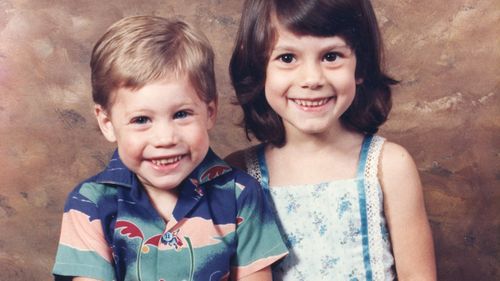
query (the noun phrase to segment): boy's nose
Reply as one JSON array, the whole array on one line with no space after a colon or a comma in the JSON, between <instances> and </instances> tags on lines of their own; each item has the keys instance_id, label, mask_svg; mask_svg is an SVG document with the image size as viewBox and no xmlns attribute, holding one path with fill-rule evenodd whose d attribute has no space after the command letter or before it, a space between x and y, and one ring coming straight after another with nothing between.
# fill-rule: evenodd
<instances>
[{"instance_id":1,"label":"boy's nose","mask_svg":"<svg viewBox=\"0 0 500 281\"><path fill-rule=\"evenodd\" d=\"M323 70L319 62L307 62L302 66L302 70L300 74L301 78L301 87L304 88L312 89L312 90L320 88L324 85L325 81Z\"/></svg>"},{"instance_id":2,"label":"boy's nose","mask_svg":"<svg viewBox=\"0 0 500 281\"><path fill-rule=\"evenodd\" d=\"M153 139L152 141L154 146L159 147L167 147L175 145L178 141L178 137L175 129L174 126L168 125L159 125L155 127L153 135Z\"/></svg>"}]
</instances>

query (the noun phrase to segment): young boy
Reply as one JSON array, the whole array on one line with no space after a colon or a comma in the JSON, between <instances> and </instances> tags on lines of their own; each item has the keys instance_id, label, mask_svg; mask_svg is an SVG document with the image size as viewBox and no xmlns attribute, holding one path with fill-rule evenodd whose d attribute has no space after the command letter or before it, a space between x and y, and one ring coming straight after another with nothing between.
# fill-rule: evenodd
<instances>
[{"instance_id":1,"label":"young boy","mask_svg":"<svg viewBox=\"0 0 500 281\"><path fill-rule=\"evenodd\" d=\"M213 52L206 37L184 22L149 16L124 18L112 25L94 47L91 60L93 97L98 124L106 139L117 144L117 150L105 170L77 186L68 196L63 217L61 235L53 272L57 280L215 280L271 280L269 266L287 253L260 187L254 179L240 171L232 169L210 150L208 130L214 126L217 100L213 64Z\"/></svg>"}]
</instances>

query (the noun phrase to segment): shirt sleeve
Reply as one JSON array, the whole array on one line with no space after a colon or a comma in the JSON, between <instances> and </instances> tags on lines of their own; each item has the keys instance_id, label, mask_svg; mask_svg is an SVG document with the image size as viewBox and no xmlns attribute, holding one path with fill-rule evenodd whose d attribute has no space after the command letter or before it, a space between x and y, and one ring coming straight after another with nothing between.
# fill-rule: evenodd
<instances>
[{"instance_id":1,"label":"shirt sleeve","mask_svg":"<svg viewBox=\"0 0 500 281\"><path fill-rule=\"evenodd\" d=\"M75 276L88 277L100 280L116 280L113 265L112 252L105 239L101 221L98 215L97 196L90 198L82 194L82 190L87 190L87 193L96 194L96 186L92 184L85 184L71 192L66 202L62 220L60 237L53 272L56 280L67 280L64 276Z\"/></svg>"},{"instance_id":2,"label":"shirt sleeve","mask_svg":"<svg viewBox=\"0 0 500 281\"><path fill-rule=\"evenodd\" d=\"M232 263L232 274L235 279L240 279L250 274L258 271L272 264L288 254L288 250L283 242L281 235L276 224L274 216L269 207L263 191L258 182L249 176L238 179L236 189L240 193L237 200L238 213L236 233L237 237L237 251Z\"/></svg>"}]
</instances>

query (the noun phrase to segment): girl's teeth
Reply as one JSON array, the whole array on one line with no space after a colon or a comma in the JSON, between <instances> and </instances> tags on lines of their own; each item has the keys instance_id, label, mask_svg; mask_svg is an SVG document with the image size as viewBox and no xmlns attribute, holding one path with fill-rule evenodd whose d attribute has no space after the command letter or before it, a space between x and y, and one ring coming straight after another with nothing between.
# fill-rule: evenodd
<instances>
[{"instance_id":1,"label":"girl's teeth","mask_svg":"<svg viewBox=\"0 0 500 281\"><path fill-rule=\"evenodd\" d=\"M321 106L327 103L329 99L330 98L324 98L326 99L314 100L308 100L294 99L293 101L299 105L301 106L310 107L316 107Z\"/></svg>"},{"instance_id":2,"label":"girl's teeth","mask_svg":"<svg viewBox=\"0 0 500 281\"><path fill-rule=\"evenodd\" d=\"M178 156L174 157L165 159L152 160L152 163L156 165L166 165L174 163L179 161L182 157L183 156Z\"/></svg>"}]
</instances>

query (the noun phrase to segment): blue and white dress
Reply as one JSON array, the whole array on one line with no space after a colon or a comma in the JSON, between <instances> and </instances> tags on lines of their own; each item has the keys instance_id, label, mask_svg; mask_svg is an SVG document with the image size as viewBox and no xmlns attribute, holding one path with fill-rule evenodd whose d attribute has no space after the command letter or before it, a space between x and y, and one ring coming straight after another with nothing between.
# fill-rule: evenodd
<instances>
[{"instance_id":1,"label":"blue and white dress","mask_svg":"<svg viewBox=\"0 0 500 281\"><path fill-rule=\"evenodd\" d=\"M269 186L268 172L264 154L264 145L260 144L245 150L246 171L259 180L264 188L278 219L279 226L290 253L286 258L273 269L274 280L284 281L337 280L396 280L394 263L389 236L383 209L383 195L377 175L377 169L381 148L385 139L378 136L366 136L363 142L356 177L352 179L338 180L314 184L283 186Z\"/></svg>"}]
</instances>

